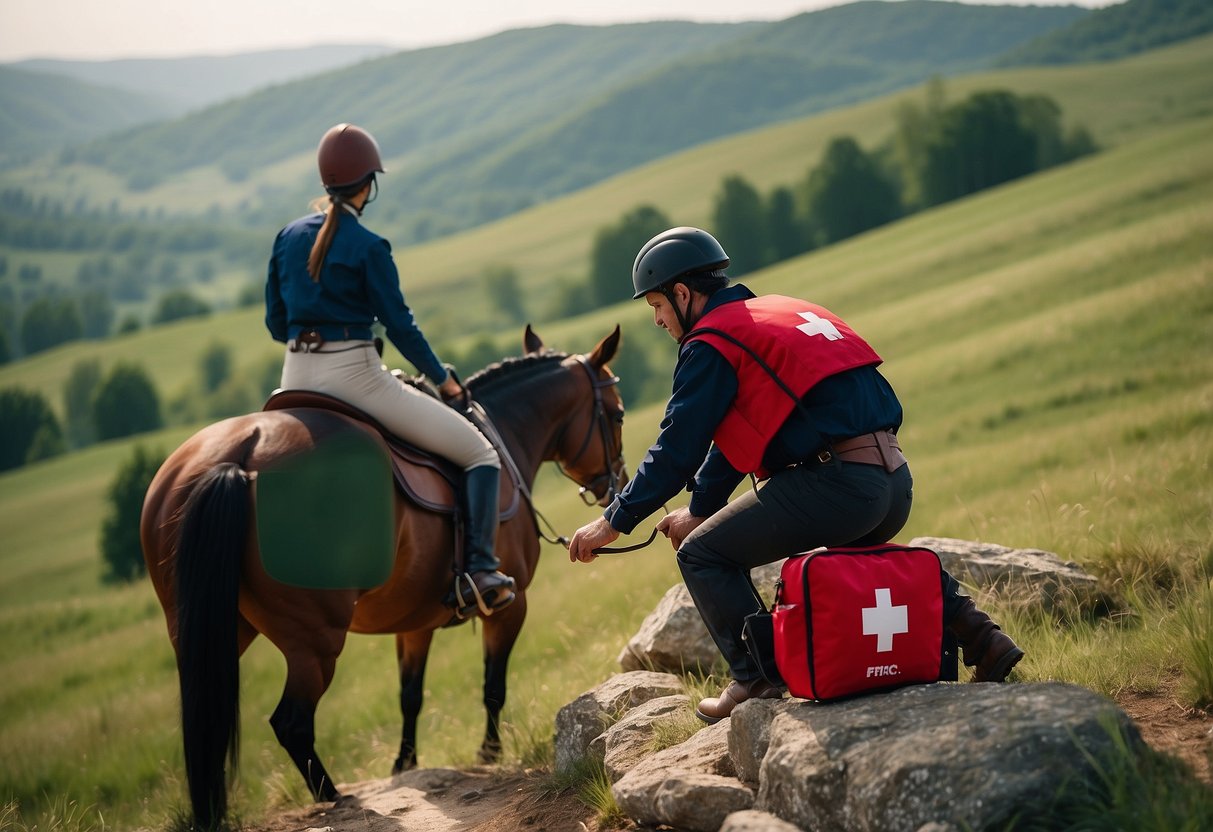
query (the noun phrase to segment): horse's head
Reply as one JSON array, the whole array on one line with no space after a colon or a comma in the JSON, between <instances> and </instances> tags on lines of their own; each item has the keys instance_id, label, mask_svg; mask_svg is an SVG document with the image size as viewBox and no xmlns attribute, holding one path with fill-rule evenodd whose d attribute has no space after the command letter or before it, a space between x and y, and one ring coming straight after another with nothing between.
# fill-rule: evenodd
<instances>
[{"instance_id":1,"label":"horse's head","mask_svg":"<svg viewBox=\"0 0 1213 832\"><path fill-rule=\"evenodd\" d=\"M620 340L620 329L617 325L613 332L602 339L588 355L579 354L566 357L561 363L574 379L577 391L576 400L567 410L568 417L556 438L554 457L562 472L581 486L581 495L588 504L608 505L628 480L623 455L622 430L624 407L617 386L618 379L606 364L615 356ZM544 349L543 342L528 325L524 337L526 354L536 354Z\"/></svg>"}]
</instances>

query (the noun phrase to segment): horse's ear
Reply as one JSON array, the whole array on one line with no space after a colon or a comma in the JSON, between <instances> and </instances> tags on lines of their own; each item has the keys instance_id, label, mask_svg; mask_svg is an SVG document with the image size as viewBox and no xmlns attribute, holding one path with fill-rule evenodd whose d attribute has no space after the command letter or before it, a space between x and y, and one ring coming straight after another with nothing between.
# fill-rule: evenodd
<instances>
[{"instance_id":1,"label":"horse's ear","mask_svg":"<svg viewBox=\"0 0 1213 832\"><path fill-rule=\"evenodd\" d=\"M621 339L621 330L618 323L613 332L601 340L597 345L589 357L590 364L595 367L601 367L615 356Z\"/></svg>"},{"instance_id":2,"label":"horse's ear","mask_svg":"<svg viewBox=\"0 0 1213 832\"><path fill-rule=\"evenodd\" d=\"M529 322L526 326L524 334L524 354L536 353L543 349L544 345L541 338L534 332Z\"/></svg>"}]
</instances>

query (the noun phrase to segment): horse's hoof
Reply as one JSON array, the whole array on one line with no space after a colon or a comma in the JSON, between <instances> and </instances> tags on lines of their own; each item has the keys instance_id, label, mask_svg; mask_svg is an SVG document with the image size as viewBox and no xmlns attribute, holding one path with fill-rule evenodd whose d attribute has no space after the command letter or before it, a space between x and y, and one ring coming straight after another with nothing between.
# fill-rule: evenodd
<instances>
[{"instance_id":1,"label":"horse's hoof","mask_svg":"<svg viewBox=\"0 0 1213 832\"><path fill-rule=\"evenodd\" d=\"M394 762L391 773L394 776L417 768L418 762L415 753L407 761L402 757L398 757Z\"/></svg>"},{"instance_id":2,"label":"horse's hoof","mask_svg":"<svg viewBox=\"0 0 1213 832\"><path fill-rule=\"evenodd\" d=\"M477 759L480 764L495 764L500 760L502 749L500 744L485 744L479 749Z\"/></svg>"}]
</instances>

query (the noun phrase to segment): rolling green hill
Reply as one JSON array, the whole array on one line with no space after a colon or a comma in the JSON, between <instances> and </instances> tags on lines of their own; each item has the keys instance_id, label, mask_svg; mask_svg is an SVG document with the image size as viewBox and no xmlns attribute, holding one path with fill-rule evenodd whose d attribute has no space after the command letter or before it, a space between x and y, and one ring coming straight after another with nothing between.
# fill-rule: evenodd
<instances>
[{"instance_id":1,"label":"rolling green hill","mask_svg":"<svg viewBox=\"0 0 1213 832\"><path fill-rule=\"evenodd\" d=\"M54 74L0 66L0 168L22 163L53 150L90 140L106 134L163 118L169 112L164 102L151 95L69 78Z\"/></svg>"},{"instance_id":2,"label":"rolling green hill","mask_svg":"<svg viewBox=\"0 0 1213 832\"><path fill-rule=\"evenodd\" d=\"M312 155L318 136L333 123L352 120L374 131L389 159L391 188L385 189L378 208L395 226L397 242L429 239L495 219L661 156L717 137L917 83L932 74L950 74L982 65L1013 46L1089 13L1077 7L992 7L913 0L906 3L866 2L814 12L774 24L655 23L598 27L557 26L508 32L474 42L405 52L274 88L173 121L95 141L72 154L90 170L76 182L118 182L122 207L148 204L175 213L195 213L210 208L175 198L182 177L205 176L219 206L247 223L282 223L316 192ZM38 178L62 179L62 172L42 170ZM112 199L89 187L93 200Z\"/></svg>"},{"instance_id":3,"label":"rolling green hill","mask_svg":"<svg viewBox=\"0 0 1213 832\"><path fill-rule=\"evenodd\" d=\"M1203 0L1128 0L1096 11L1070 25L1045 34L1012 49L997 62L1005 66L1078 63L1118 58L1199 36L1213 30L1213 6Z\"/></svg>"},{"instance_id":4,"label":"rolling green hill","mask_svg":"<svg viewBox=\"0 0 1213 832\"><path fill-rule=\"evenodd\" d=\"M1204 597L1188 579L1213 552L1213 482L1208 475L1213 432L1213 182L1213 110L1198 114L1194 96L1167 120L1134 98L1127 83L1116 146L1096 156L950 204L752 275L752 289L808 296L846 317L886 358L885 371L903 398L907 419L901 435L917 479L915 513L899 540L925 533L1052 549L1132 594L1131 612L1109 624L1036 617L989 600L999 618L1028 652L1018 679L1072 681L1114 697L1126 689L1153 691L1181 664L1175 646L1187 638L1180 610ZM28 820L61 806L92 807L116 828L161 824L184 801L173 659L158 607L146 581L119 589L100 586L96 541L106 485L134 441L171 449L187 431L116 442L0 476L0 674L0 783ZM556 709L612 672L619 648L678 575L671 552L660 543L650 550L574 567L558 548L547 548L529 599L529 618L511 665L506 754L510 763L542 767ZM317 719L317 738L339 783L386 776L398 739L397 681L390 638L351 637ZM419 743L422 766L470 764L481 728L478 639L468 627L437 634ZM242 660L243 767L236 802L247 819L302 800L293 768L265 723L283 683L281 659L260 641ZM260 326L251 311L97 345L107 363L119 348L156 364L158 377L181 372L191 349L210 337L246 338ZM634 302L540 328L553 347L584 347L622 320L625 344L651 325L644 305ZM695 207L699 183L686 170L722 170L678 156L647 171L653 199ZM565 480L545 475L536 491L538 505L562 532L594 518ZM806 121L803 131L879 133L890 127L888 104ZM655 405L629 409L625 437L628 459L639 460L662 414ZM73 348L0 370L0 384L41 381ZM784 127L750 135L757 159ZM1060 71L1056 93L1094 92ZM1155 59L1185 76L1192 67L1172 52ZM513 232L538 241L550 232L516 220ZM565 200L565 214L584 217L575 197ZM1149 76L1140 61L1119 79Z\"/></svg>"},{"instance_id":5,"label":"rolling green hill","mask_svg":"<svg viewBox=\"0 0 1213 832\"><path fill-rule=\"evenodd\" d=\"M166 107L165 116L172 116L243 96L264 87L318 74L380 56L397 50L387 46L374 44L328 44L309 47L259 51L226 55L84 61L45 59L30 59L12 64L12 68L69 77L89 83L127 90L156 98Z\"/></svg>"}]
</instances>

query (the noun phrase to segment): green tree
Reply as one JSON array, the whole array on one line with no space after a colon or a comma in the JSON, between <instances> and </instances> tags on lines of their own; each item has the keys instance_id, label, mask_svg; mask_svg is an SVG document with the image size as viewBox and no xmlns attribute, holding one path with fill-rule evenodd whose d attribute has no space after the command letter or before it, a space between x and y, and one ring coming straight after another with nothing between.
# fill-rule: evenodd
<instances>
[{"instance_id":1,"label":"green tree","mask_svg":"<svg viewBox=\"0 0 1213 832\"><path fill-rule=\"evenodd\" d=\"M937 205L1003 183L1036 170L1040 144L1036 134L1022 113L1021 103L1013 93L1002 91L982 91L974 94L961 103L946 108L928 138L920 186L925 205ZM1044 108L1038 108L1036 119L1044 118Z\"/></svg>"},{"instance_id":2,"label":"green tree","mask_svg":"<svg viewBox=\"0 0 1213 832\"><path fill-rule=\"evenodd\" d=\"M118 326L116 332L117 335L124 335L133 333L138 331L142 328L142 324L137 315L131 314L127 314L123 319Z\"/></svg>"},{"instance_id":3,"label":"green tree","mask_svg":"<svg viewBox=\"0 0 1213 832\"><path fill-rule=\"evenodd\" d=\"M12 355L7 334L3 328L0 328L0 365L6 364L12 360Z\"/></svg>"},{"instance_id":4,"label":"green tree","mask_svg":"<svg viewBox=\"0 0 1213 832\"><path fill-rule=\"evenodd\" d=\"M83 332L83 324L75 303L71 299L63 298L42 297L30 304L22 317L21 331L23 348L26 356L52 348L66 342L79 339Z\"/></svg>"},{"instance_id":5,"label":"green tree","mask_svg":"<svg viewBox=\"0 0 1213 832\"><path fill-rule=\"evenodd\" d=\"M103 522L100 533L99 548L106 565L105 580L109 582L124 582L133 580L145 574L146 570L140 539L140 521L144 499L151 482L164 460L163 454L146 451L142 445L137 445L124 465L120 468L107 493L109 512Z\"/></svg>"},{"instance_id":6,"label":"green tree","mask_svg":"<svg viewBox=\"0 0 1213 832\"><path fill-rule=\"evenodd\" d=\"M768 265L769 236L763 202L759 192L741 176L732 175L725 178L715 199L713 210L713 231L730 257L729 274L739 277Z\"/></svg>"},{"instance_id":7,"label":"green tree","mask_svg":"<svg viewBox=\"0 0 1213 832\"><path fill-rule=\"evenodd\" d=\"M167 292L160 297L152 320L152 324L162 324L190 317L196 317L210 315L211 307L184 288Z\"/></svg>"},{"instance_id":8,"label":"green tree","mask_svg":"<svg viewBox=\"0 0 1213 832\"><path fill-rule=\"evenodd\" d=\"M944 83L938 76L933 76L926 86L923 105L908 99L900 102L895 111L895 129L889 145L893 166L900 172L901 198L902 205L909 211L922 205L921 180L926 161L926 146L933 126L938 120L945 106L946 94Z\"/></svg>"},{"instance_id":9,"label":"green tree","mask_svg":"<svg viewBox=\"0 0 1213 832\"><path fill-rule=\"evenodd\" d=\"M822 244L833 243L895 219L901 212L900 202L896 188L872 157L865 153L851 137L840 137L832 140L827 147L820 164L809 173L804 188L804 202L807 221L818 235Z\"/></svg>"},{"instance_id":10,"label":"green tree","mask_svg":"<svg viewBox=\"0 0 1213 832\"><path fill-rule=\"evenodd\" d=\"M75 362L62 388L67 437L72 446L77 448L84 447L96 441L96 435L91 404L102 376L100 362L94 358Z\"/></svg>"},{"instance_id":11,"label":"green tree","mask_svg":"<svg viewBox=\"0 0 1213 832\"><path fill-rule=\"evenodd\" d=\"M127 436L159 428L163 424L159 398L154 386L143 368L137 364L122 362L115 365L99 385L92 403L93 422L99 439L105 440Z\"/></svg>"},{"instance_id":12,"label":"green tree","mask_svg":"<svg viewBox=\"0 0 1213 832\"><path fill-rule=\"evenodd\" d=\"M62 433L51 409L42 395L16 387L0 389L0 471L8 470L62 451Z\"/></svg>"},{"instance_id":13,"label":"green tree","mask_svg":"<svg viewBox=\"0 0 1213 832\"><path fill-rule=\"evenodd\" d=\"M774 188L767 199L766 210L766 219L770 248L770 262L779 262L796 256L810 250L811 246L809 229L806 222L798 215L794 191L789 187L782 186Z\"/></svg>"},{"instance_id":14,"label":"green tree","mask_svg":"<svg viewBox=\"0 0 1213 832\"><path fill-rule=\"evenodd\" d=\"M626 213L617 224L602 228L596 234L592 249L588 293L593 302L593 309L630 299L633 293L631 278L631 270L640 248L653 237L672 226L670 220L658 209L649 205L641 205Z\"/></svg>"},{"instance_id":15,"label":"green tree","mask_svg":"<svg viewBox=\"0 0 1213 832\"><path fill-rule=\"evenodd\" d=\"M229 345L218 342L212 342L204 351L200 359L199 369L202 382L203 391L208 394L214 393L230 378L232 370L232 351Z\"/></svg>"},{"instance_id":16,"label":"green tree","mask_svg":"<svg viewBox=\"0 0 1213 832\"><path fill-rule=\"evenodd\" d=\"M505 320L507 324L514 325L526 322L527 316L517 270L509 265L491 265L484 270L481 280L489 301Z\"/></svg>"},{"instance_id":17,"label":"green tree","mask_svg":"<svg viewBox=\"0 0 1213 832\"><path fill-rule=\"evenodd\" d=\"M101 339L109 336L115 316L115 310L112 302L107 293L100 290L90 290L80 294L76 300L81 319L83 337L93 339Z\"/></svg>"}]
</instances>

